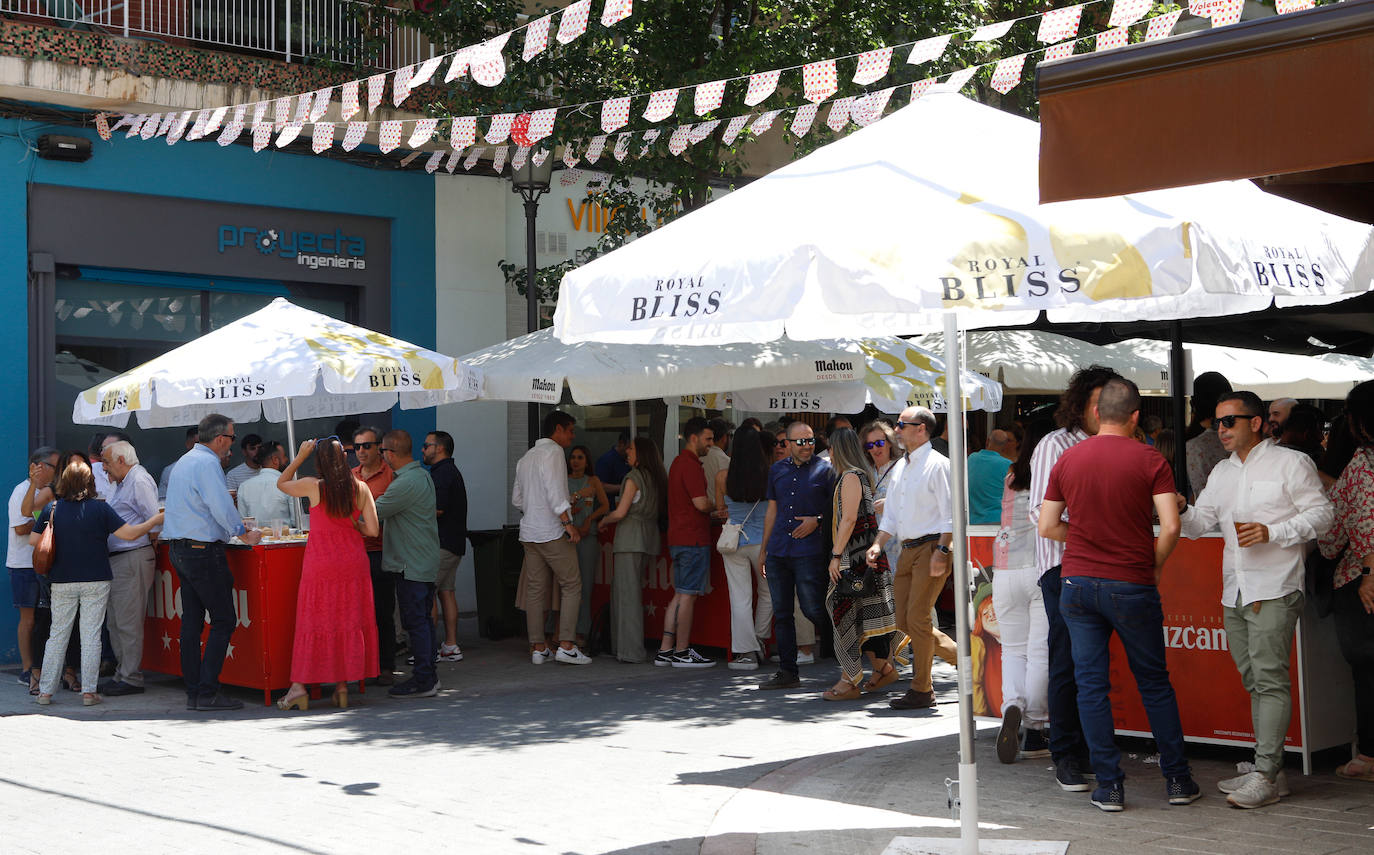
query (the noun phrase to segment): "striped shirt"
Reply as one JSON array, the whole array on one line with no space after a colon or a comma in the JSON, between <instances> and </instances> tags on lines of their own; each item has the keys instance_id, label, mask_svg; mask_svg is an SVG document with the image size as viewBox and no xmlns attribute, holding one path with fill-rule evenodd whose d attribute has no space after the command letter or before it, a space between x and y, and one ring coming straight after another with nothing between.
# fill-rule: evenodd
<instances>
[{"instance_id":1,"label":"striped shirt","mask_svg":"<svg viewBox=\"0 0 1374 855\"><path fill-rule=\"evenodd\" d=\"M1071 431L1061 428L1050 433L1036 446L1031 459L1031 478L1029 502L1029 514L1032 523L1038 526L1040 511L1047 489L1051 472L1060 458L1067 449L1089 437L1081 428ZM1062 563L1065 547L1063 542L1047 539L1036 535L1036 567L1039 575ZM1067 520L1067 510L1063 516Z\"/></svg>"}]
</instances>

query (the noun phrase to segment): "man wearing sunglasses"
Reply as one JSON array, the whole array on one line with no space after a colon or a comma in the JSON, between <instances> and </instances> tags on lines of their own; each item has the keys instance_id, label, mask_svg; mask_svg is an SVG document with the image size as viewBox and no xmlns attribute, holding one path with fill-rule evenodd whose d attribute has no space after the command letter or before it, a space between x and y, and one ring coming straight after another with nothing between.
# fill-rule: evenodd
<instances>
[{"instance_id":1,"label":"man wearing sunglasses","mask_svg":"<svg viewBox=\"0 0 1374 855\"><path fill-rule=\"evenodd\" d=\"M1221 781L1218 786L1235 807L1256 808L1275 803L1289 792L1283 770L1284 738L1291 722L1290 653L1295 625L1302 611L1306 545L1329 530L1335 516L1310 456L1264 438L1265 412L1262 401L1249 391L1221 395L1215 409L1218 436L1229 456L1214 467L1194 506L1182 512L1182 533L1191 539L1220 528L1224 541L1222 561L1224 622L1230 652L1251 700L1255 743L1255 771Z\"/></svg>"},{"instance_id":2,"label":"man wearing sunglasses","mask_svg":"<svg viewBox=\"0 0 1374 855\"><path fill-rule=\"evenodd\" d=\"M395 575L382 570L383 545L381 536L374 537L364 536L364 544L369 563L374 599L374 612L378 630L379 666L378 685L389 686L394 684L394 671L397 642L395 623ZM354 431L351 441L359 464L351 470L353 475L367 485L375 501L381 497L394 479L394 474L390 465L382 459L380 429L363 425Z\"/></svg>"}]
</instances>

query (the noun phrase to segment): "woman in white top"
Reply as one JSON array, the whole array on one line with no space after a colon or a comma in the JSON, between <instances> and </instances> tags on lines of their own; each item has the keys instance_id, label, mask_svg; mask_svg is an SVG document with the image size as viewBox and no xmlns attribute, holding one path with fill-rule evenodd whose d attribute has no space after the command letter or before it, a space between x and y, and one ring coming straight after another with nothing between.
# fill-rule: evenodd
<instances>
[{"instance_id":1,"label":"woman in white top","mask_svg":"<svg viewBox=\"0 0 1374 855\"><path fill-rule=\"evenodd\" d=\"M874 472L874 480L872 490L877 517L881 520L890 481L891 472L902 453L893 428L884 421L873 421L863 427L859 434L865 453ZM900 541L893 537L885 550L890 567L896 568L901 548Z\"/></svg>"}]
</instances>

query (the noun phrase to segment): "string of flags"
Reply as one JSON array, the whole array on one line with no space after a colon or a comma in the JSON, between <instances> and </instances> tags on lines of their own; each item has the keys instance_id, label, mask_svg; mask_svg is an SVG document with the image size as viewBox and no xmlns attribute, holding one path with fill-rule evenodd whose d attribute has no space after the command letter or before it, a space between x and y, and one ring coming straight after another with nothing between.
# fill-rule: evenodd
<instances>
[{"instance_id":1,"label":"string of flags","mask_svg":"<svg viewBox=\"0 0 1374 855\"><path fill-rule=\"evenodd\" d=\"M1078 36L1083 9L1108 0L1090 0L1070 6L861 53L675 88L523 112L391 120L354 120L364 105L372 116L384 100L388 74L392 80L392 104L399 107L414 89L427 83L447 59L451 61L445 82L469 73L478 84L495 86L505 75L503 51L513 32L526 31L522 57L527 60L546 50L554 17L560 18L556 40L565 45L585 32L591 0L581 0L483 43L339 86L340 122L324 121L334 95L334 87L253 103L160 114L124 114L112 128L105 113L96 116L96 130L104 140L127 126L126 138L152 139L163 135L170 146L181 139L197 140L218 132L217 143L229 146L249 127L254 152L267 148L276 133L275 147L284 147L300 136L305 124L311 124L311 150L318 154L332 148L339 125L345 126L340 148L351 152L376 125L379 149L386 155L402 145L415 150L432 142L442 121L448 122L450 155L447 170L452 174L461 152L469 152L462 165L470 170L490 145L497 172L505 163L507 141L517 146L511 165L523 164L531 149L552 135L558 112L600 107L601 134L588 142L584 158L594 166L612 134L617 134L611 153L619 162L629 156L631 102L648 95L641 118L655 124L674 115L682 89L691 88L692 112L701 118L720 108L728 84L748 79L744 103L754 108L776 93L782 73L800 69L804 106L680 125L668 135L668 150L676 156L711 136L723 122L722 142L728 146L747 128L755 137L769 130L782 113L793 113L789 129L798 138L810 131L821 105L831 106L825 125L838 133L851 122L861 128L880 117L897 86L831 101L841 85L836 61L855 59L854 83L874 84L889 73L896 49L909 47L908 65L940 60L957 35L972 41L992 41L1006 35L1016 23L1039 18L1036 40L1050 46L910 83L912 100L937 88L959 91L982 68L992 67L991 88L1006 95L1022 81L1026 59L1039 52L1050 61L1072 55L1077 45L1094 39L1097 52L1127 45L1131 26L1147 18L1155 0L1113 0L1108 32ZM1189 0L1189 12L1221 26L1238 21L1243 0ZM1149 18L1144 42L1168 37L1183 12L1179 9ZM604 0L601 22L607 27L631 15L633 0ZM1280 14L1312 8L1315 0L1275 0ZM643 132L641 155L648 152L661 134L658 128ZM431 174L440 166L441 158L430 157L424 166ZM479 143L477 118L488 118L487 128ZM568 162L572 144L567 144L563 160L571 172L577 161Z\"/></svg>"}]
</instances>

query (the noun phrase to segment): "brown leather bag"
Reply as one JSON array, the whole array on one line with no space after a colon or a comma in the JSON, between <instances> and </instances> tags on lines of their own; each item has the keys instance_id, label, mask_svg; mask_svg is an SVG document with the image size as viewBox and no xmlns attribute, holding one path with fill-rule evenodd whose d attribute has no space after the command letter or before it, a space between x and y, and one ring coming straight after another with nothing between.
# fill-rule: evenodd
<instances>
[{"instance_id":1,"label":"brown leather bag","mask_svg":"<svg viewBox=\"0 0 1374 855\"><path fill-rule=\"evenodd\" d=\"M54 536L55 526L56 500L50 507L48 524L40 536L40 542L33 550L33 569L36 574L45 575L50 571L55 557L55 540Z\"/></svg>"}]
</instances>

